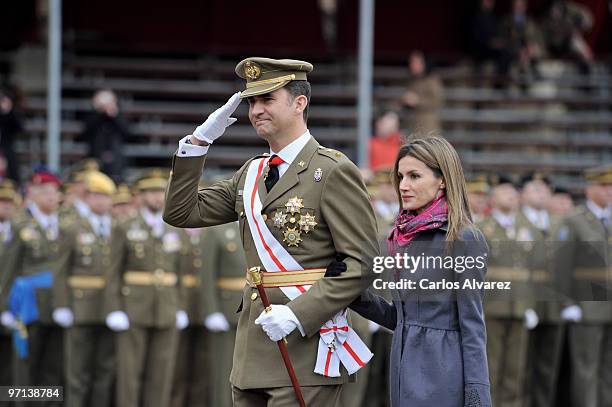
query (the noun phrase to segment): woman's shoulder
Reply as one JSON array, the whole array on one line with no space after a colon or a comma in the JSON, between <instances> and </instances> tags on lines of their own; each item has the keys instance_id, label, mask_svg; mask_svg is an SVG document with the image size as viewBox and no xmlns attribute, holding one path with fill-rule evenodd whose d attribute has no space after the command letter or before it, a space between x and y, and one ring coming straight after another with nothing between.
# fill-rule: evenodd
<instances>
[{"instance_id":1,"label":"woman's shoulder","mask_svg":"<svg viewBox=\"0 0 612 407\"><path fill-rule=\"evenodd\" d=\"M460 230L459 235L461 241L486 241L484 235L476 225L472 224L463 226Z\"/></svg>"}]
</instances>

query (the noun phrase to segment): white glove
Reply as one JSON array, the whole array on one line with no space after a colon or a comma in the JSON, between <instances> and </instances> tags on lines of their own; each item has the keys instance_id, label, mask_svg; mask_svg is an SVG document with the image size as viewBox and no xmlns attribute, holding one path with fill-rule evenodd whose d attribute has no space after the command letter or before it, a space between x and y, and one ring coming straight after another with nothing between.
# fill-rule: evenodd
<instances>
[{"instance_id":1,"label":"white glove","mask_svg":"<svg viewBox=\"0 0 612 407\"><path fill-rule=\"evenodd\" d=\"M380 325L372 321L368 320L368 328L370 333L374 333L378 331L380 329Z\"/></svg>"},{"instance_id":2,"label":"white glove","mask_svg":"<svg viewBox=\"0 0 612 407\"><path fill-rule=\"evenodd\" d=\"M220 312L214 312L205 318L204 324L207 329L212 332L227 332L230 327L229 323L224 315Z\"/></svg>"},{"instance_id":3,"label":"white glove","mask_svg":"<svg viewBox=\"0 0 612 407\"><path fill-rule=\"evenodd\" d=\"M237 119L230 117L241 102L240 92L237 92L221 107L210 114L205 122L194 130L193 135L199 140L211 144L224 133L225 129L237 121Z\"/></svg>"},{"instance_id":4,"label":"white glove","mask_svg":"<svg viewBox=\"0 0 612 407\"><path fill-rule=\"evenodd\" d=\"M53 310L52 317L55 323L59 325L64 328L72 327L74 320L74 314L70 309L65 307L61 307Z\"/></svg>"},{"instance_id":5,"label":"white glove","mask_svg":"<svg viewBox=\"0 0 612 407\"><path fill-rule=\"evenodd\" d=\"M8 311L3 311L0 315L0 323L5 327L9 329L14 329L16 326L16 321L12 313Z\"/></svg>"},{"instance_id":6,"label":"white glove","mask_svg":"<svg viewBox=\"0 0 612 407\"><path fill-rule=\"evenodd\" d=\"M269 312L263 311L258 318L254 321L256 325L261 325L264 331L272 341L276 342L289 335L292 331L298 327L299 321L291 309L284 305L271 305L271 309Z\"/></svg>"},{"instance_id":7,"label":"white glove","mask_svg":"<svg viewBox=\"0 0 612 407\"><path fill-rule=\"evenodd\" d=\"M582 312L581 308L577 305L570 305L572 306L565 307L561 312L561 317L564 321L573 322L580 322L582 319Z\"/></svg>"},{"instance_id":8,"label":"white glove","mask_svg":"<svg viewBox=\"0 0 612 407\"><path fill-rule=\"evenodd\" d=\"M113 311L107 315L106 320L106 324L108 328L116 332L124 331L128 329L130 325L128 315L123 311Z\"/></svg>"},{"instance_id":9,"label":"white glove","mask_svg":"<svg viewBox=\"0 0 612 407\"><path fill-rule=\"evenodd\" d=\"M524 314L524 325L528 330L532 330L537 327L539 323L539 319L538 315L535 310L531 309L527 309Z\"/></svg>"},{"instance_id":10,"label":"white glove","mask_svg":"<svg viewBox=\"0 0 612 407\"><path fill-rule=\"evenodd\" d=\"M178 310L176 313L176 327L178 330L182 330L186 328L189 324L189 318L187 314L184 310Z\"/></svg>"}]
</instances>

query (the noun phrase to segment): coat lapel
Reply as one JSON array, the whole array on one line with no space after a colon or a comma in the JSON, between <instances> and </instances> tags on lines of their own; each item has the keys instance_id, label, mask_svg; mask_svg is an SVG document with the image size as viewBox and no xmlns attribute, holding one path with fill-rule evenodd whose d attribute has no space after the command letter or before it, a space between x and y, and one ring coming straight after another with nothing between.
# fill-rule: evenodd
<instances>
[{"instance_id":1,"label":"coat lapel","mask_svg":"<svg viewBox=\"0 0 612 407\"><path fill-rule=\"evenodd\" d=\"M261 194L263 204L262 205L262 210L264 209L281 196L296 185L299 181L299 177L298 175L307 169L311 160L319 145L317 141L312 137L300 152L284 174L269 192L265 198L265 200ZM300 161L304 163L304 165L299 165ZM265 185L263 185L263 191L265 191Z\"/></svg>"}]
</instances>

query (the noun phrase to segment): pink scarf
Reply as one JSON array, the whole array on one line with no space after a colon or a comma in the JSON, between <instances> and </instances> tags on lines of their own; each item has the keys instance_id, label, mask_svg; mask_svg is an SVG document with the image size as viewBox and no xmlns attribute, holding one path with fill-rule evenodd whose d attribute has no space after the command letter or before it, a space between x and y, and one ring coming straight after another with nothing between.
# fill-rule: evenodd
<instances>
[{"instance_id":1,"label":"pink scarf","mask_svg":"<svg viewBox=\"0 0 612 407\"><path fill-rule=\"evenodd\" d=\"M387 240L389 251L392 252L395 243L401 248L410 243L416 234L422 231L427 230L437 229L447 222L448 218L448 206L444 195L436 199L424 210L417 214L407 211L403 211L397 218Z\"/></svg>"}]
</instances>

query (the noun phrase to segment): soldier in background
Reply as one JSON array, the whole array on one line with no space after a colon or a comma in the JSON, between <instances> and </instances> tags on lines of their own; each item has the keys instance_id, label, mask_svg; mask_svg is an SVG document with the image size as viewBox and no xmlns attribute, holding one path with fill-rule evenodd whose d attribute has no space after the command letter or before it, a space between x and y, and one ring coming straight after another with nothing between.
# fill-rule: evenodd
<instances>
[{"instance_id":1,"label":"soldier in background","mask_svg":"<svg viewBox=\"0 0 612 407\"><path fill-rule=\"evenodd\" d=\"M612 199L612 165L590 170L585 173L587 184L585 190L586 202L578 207L564 219L554 234L556 240L554 249L553 264L558 288L565 296L564 307L561 312L561 318L569 323L568 334L570 357L570 390L572 407L602 407L612 405L612 321L612 301L610 279L610 268L612 261L612 229L611 225Z\"/></svg>"},{"instance_id":2,"label":"soldier in background","mask_svg":"<svg viewBox=\"0 0 612 407\"><path fill-rule=\"evenodd\" d=\"M179 336L170 406L177 407L187 406L192 407L207 407L210 393L209 380L213 366L210 362L210 336L202 325L205 306L203 294L207 286L214 287L214 281L210 277L211 270L204 270L205 247L208 243L207 232L205 229L181 229L180 234L182 239L180 265L181 275L181 284L189 320L189 326L180 332ZM214 370L219 370L220 365L214 365Z\"/></svg>"},{"instance_id":3,"label":"soldier in background","mask_svg":"<svg viewBox=\"0 0 612 407\"><path fill-rule=\"evenodd\" d=\"M9 290L8 283L9 271L13 266L5 262L9 258L17 259L10 252L16 249L14 230L14 215L20 199L14 183L8 179L6 179L0 182L0 262L3 266L0 272L0 311L3 323L0 327L0 369L0 385L8 385L12 384L12 377L11 373L12 369L13 347L10 334L10 329L4 326L4 317L8 317L8 323L12 319L6 313L8 294Z\"/></svg>"},{"instance_id":4,"label":"soldier in background","mask_svg":"<svg viewBox=\"0 0 612 407\"><path fill-rule=\"evenodd\" d=\"M537 314L534 309L535 305L531 284L532 276L528 260L533 248L534 233L532 225L519 216L519 193L509 179L500 176L491 191L491 216L477 225L483 232L490 248L487 277L490 281L511 282L511 291L487 291L484 304L487 330L487 348L493 404L497 407L513 407L522 406L526 401L525 387L527 380L526 374L529 343L529 330L537 326Z\"/></svg>"},{"instance_id":5,"label":"soldier in background","mask_svg":"<svg viewBox=\"0 0 612 407\"><path fill-rule=\"evenodd\" d=\"M60 240L59 263L54 280L53 303L54 307L53 316L55 322L66 329L64 337L66 345L65 365L67 386L65 394L66 406L81 406L106 407L111 406L116 367L115 350L115 335L105 324L105 317L103 313L104 291L108 277L110 263L111 203L116 188L113 181L101 172L90 171L82 179L86 191L84 202L89 208L87 218L78 218L66 229Z\"/></svg>"},{"instance_id":6,"label":"soldier in background","mask_svg":"<svg viewBox=\"0 0 612 407\"><path fill-rule=\"evenodd\" d=\"M469 178L466 183L469 204L472 212L472 217L475 223L482 222L486 217L490 215L489 198L490 187L486 175L479 175Z\"/></svg>"},{"instance_id":7,"label":"soldier in background","mask_svg":"<svg viewBox=\"0 0 612 407\"><path fill-rule=\"evenodd\" d=\"M118 185L116 192L113 197L112 202L112 215L114 219L126 219L135 216L137 213L137 208L133 204L133 198L130 189L128 185L124 183Z\"/></svg>"},{"instance_id":8,"label":"soldier in background","mask_svg":"<svg viewBox=\"0 0 612 407\"><path fill-rule=\"evenodd\" d=\"M99 171L99 166L96 160L90 159L86 159L76 163L73 167L69 176L69 180L63 186L65 191L60 211L60 215L64 217L68 216L76 218L87 218L89 208L84 201L87 192L85 187L84 178L89 171Z\"/></svg>"},{"instance_id":9,"label":"soldier in background","mask_svg":"<svg viewBox=\"0 0 612 407\"><path fill-rule=\"evenodd\" d=\"M60 220L57 212L60 199L60 180L54 175L45 171L39 171L34 173L28 186L27 198L28 198L27 212L23 221L15 227L14 233L16 246L4 260L4 264L9 264L8 288L12 286L15 279L20 278L20 287L31 286L32 290L16 290L11 295L11 302L8 312L4 313L3 324L20 330L19 351L16 355L14 385L35 385L58 386L62 385L63 349L62 330L52 319L51 289L54 270L59 252ZM33 304L38 312L32 312ZM35 297L30 297L33 292Z\"/></svg>"},{"instance_id":10,"label":"soldier in background","mask_svg":"<svg viewBox=\"0 0 612 407\"><path fill-rule=\"evenodd\" d=\"M184 329L188 324L188 316L184 309L182 290L180 283L181 240L178 230L165 224L162 218L162 211L165 201L164 192L167 182L167 174L160 170L150 170L135 183L142 197L142 206L135 217L117 223L113 229L111 243L111 268L106 297L107 324L111 329L119 331L117 354L118 373L117 378L117 407L136 407L141 406L164 407L169 406L170 400L178 334L177 328Z\"/></svg>"},{"instance_id":11,"label":"soldier in background","mask_svg":"<svg viewBox=\"0 0 612 407\"><path fill-rule=\"evenodd\" d=\"M528 381L528 391L531 406L555 406L555 396L561 366L564 330L559 316L560 308L558 300L554 292L554 271L550 267L549 247L551 226L557 221L547 210L552 196L551 182L547 176L536 172L524 176L521 181L522 186L521 195L522 208L519 217L522 224L530 224L533 240L533 246L527 259L531 272L533 290L537 295L533 313L531 317L535 325L530 335L528 365L527 369L531 377Z\"/></svg>"},{"instance_id":12,"label":"soldier in background","mask_svg":"<svg viewBox=\"0 0 612 407\"><path fill-rule=\"evenodd\" d=\"M238 311L242 306L243 291L246 283L245 274L247 267L239 229L237 222L207 228L206 242L203 246L203 268L208 284L202 285L202 295L205 306L205 314L204 325L210 332L211 343L212 365L216 367L211 373L211 406L224 407L232 407L232 393L229 379L231 370L239 315ZM251 302L259 299L257 295L254 291L250 298Z\"/></svg>"}]
</instances>

